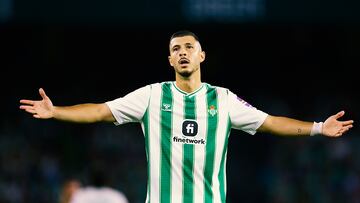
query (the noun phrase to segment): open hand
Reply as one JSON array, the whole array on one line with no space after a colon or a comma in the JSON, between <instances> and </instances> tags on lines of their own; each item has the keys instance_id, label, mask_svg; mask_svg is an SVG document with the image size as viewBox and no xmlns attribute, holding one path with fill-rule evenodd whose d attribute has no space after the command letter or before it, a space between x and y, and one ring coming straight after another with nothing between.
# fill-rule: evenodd
<instances>
[{"instance_id":1,"label":"open hand","mask_svg":"<svg viewBox=\"0 0 360 203\"><path fill-rule=\"evenodd\" d=\"M43 119L53 118L53 111L54 107L50 99L45 93L45 92L41 87L39 90L39 93L42 98L42 100L30 100L24 99L20 100L20 103L23 105L20 105L20 109L22 109L34 115L33 116L33 117Z\"/></svg>"},{"instance_id":2,"label":"open hand","mask_svg":"<svg viewBox=\"0 0 360 203\"><path fill-rule=\"evenodd\" d=\"M345 113L344 111L340 111L340 112L336 114L331 116L323 123L322 132L323 135L331 137L338 137L342 135L351 128L353 127L353 120L343 121L339 121L338 119L342 117Z\"/></svg>"}]
</instances>

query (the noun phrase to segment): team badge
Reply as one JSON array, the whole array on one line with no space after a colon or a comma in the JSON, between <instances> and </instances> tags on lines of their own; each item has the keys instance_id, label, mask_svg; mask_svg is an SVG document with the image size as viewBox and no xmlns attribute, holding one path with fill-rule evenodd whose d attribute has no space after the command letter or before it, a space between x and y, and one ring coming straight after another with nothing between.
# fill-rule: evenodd
<instances>
[{"instance_id":1,"label":"team badge","mask_svg":"<svg viewBox=\"0 0 360 203\"><path fill-rule=\"evenodd\" d=\"M215 106L213 105L211 105L208 110L208 113L212 116L214 116L217 112L217 110Z\"/></svg>"}]
</instances>

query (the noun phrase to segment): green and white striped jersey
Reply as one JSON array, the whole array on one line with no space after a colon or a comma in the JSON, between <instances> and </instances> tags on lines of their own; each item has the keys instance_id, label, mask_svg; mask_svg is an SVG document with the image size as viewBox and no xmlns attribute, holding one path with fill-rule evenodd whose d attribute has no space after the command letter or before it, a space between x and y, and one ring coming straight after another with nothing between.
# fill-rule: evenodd
<instances>
[{"instance_id":1,"label":"green and white striped jersey","mask_svg":"<svg viewBox=\"0 0 360 203\"><path fill-rule=\"evenodd\" d=\"M217 203L226 203L226 160L228 140L231 128L239 129L251 134L255 134L257 129L264 121L267 114L251 106L227 89L203 83L201 87L192 93L187 93L179 89L174 82L165 82L148 85L136 90L121 98L106 102L115 118L117 124L123 124L129 122L140 122L144 133L148 165L148 174L147 203Z\"/></svg>"}]
</instances>

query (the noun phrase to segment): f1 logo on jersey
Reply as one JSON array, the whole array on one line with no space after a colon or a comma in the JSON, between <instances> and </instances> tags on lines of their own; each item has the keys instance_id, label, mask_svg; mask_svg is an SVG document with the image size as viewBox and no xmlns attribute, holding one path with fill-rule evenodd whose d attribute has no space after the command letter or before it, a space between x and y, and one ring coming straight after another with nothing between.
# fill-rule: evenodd
<instances>
[{"instance_id":1,"label":"f1 logo on jersey","mask_svg":"<svg viewBox=\"0 0 360 203\"><path fill-rule=\"evenodd\" d=\"M185 120L182 125L182 131L183 135L188 136L196 136L198 132L198 125L196 121L194 120Z\"/></svg>"}]
</instances>

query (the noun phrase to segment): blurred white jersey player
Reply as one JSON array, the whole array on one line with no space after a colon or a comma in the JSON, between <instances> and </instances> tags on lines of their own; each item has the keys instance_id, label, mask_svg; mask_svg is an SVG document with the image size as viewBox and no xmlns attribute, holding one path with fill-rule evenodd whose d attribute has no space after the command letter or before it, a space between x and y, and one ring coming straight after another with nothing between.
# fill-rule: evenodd
<instances>
[{"instance_id":1,"label":"blurred white jersey player","mask_svg":"<svg viewBox=\"0 0 360 203\"><path fill-rule=\"evenodd\" d=\"M129 203L125 195L121 192L112 188L104 186L100 187L96 187L92 186L81 187L80 181L74 179L72 180L68 180L64 185L60 201L60 203Z\"/></svg>"},{"instance_id":2,"label":"blurred white jersey player","mask_svg":"<svg viewBox=\"0 0 360 203\"><path fill-rule=\"evenodd\" d=\"M98 188L94 187L85 187L79 189L74 193L72 198L71 198L69 203L128 203L128 201L124 194L118 191L111 188L105 187Z\"/></svg>"}]
</instances>

